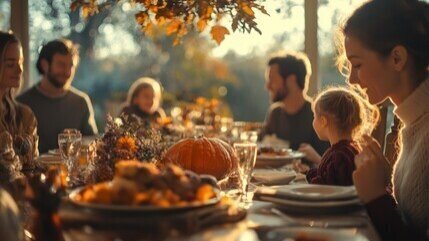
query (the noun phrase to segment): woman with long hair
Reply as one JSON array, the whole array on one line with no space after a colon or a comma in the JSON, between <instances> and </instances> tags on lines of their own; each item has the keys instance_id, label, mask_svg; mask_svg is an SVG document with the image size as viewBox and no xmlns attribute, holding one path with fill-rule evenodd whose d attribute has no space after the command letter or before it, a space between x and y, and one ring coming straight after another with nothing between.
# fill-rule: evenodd
<instances>
[{"instance_id":1,"label":"woman with long hair","mask_svg":"<svg viewBox=\"0 0 429 241\"><path fill-rule=\"evenodd\" d=\"M365 140L362 151L355 157L356 169L353 174L353 180L360 198L363 202L372 221L383 240L427 240L427 231L429 227L429 104L429 76L428 72L429 56L429 4L419 0L373 0L366 3L354 11L345 24L342 29L344 56L348 59L349 73L349 82L362 88L367 93L372 104L380 103L389 98L395 105L394 113L399 117L404 125L401 131L400 151L396 162L393 167L384 156L381 148L377 141L368 136L364 136ZM391 181L393 185L393 196L386 191L386 187Z\"/></svg>"},{"instance_id":2,"label":"woman with long hair","mask_svg":"<svg viewBox=\"0 0 429 241\"><path fill-rule=\"evenodd\" d=\"M12 180L19 175L22 168L30 168L34 166L33 159L38 155L37 122L33 113L27 106L17 103L14 98L14 93L20 86L23 69L23 59L22 48L20 42L16 36L9 32L0 31L0 182L7 182Z\"/></svg>"}]
</instances>

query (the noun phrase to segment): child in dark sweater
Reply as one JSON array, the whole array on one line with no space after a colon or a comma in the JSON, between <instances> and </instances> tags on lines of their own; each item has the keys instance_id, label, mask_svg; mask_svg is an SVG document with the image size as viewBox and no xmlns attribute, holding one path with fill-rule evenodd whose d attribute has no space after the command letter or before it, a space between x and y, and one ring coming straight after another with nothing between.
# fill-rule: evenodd
<instances>
[{"instance_id":1,"label":"child in dark sweater","mask_svg":"<svg viewBox=\"0 0 429 241\"><path fill-rule=\"evenodd\" d=\"M359 150L358 142L364 133L370 133L374 127L378 117L378 111L376 107L371 105L366 99L349 89L336 87L326 90L319 95L313 105L313 111L314 115L313 126L319 138L330 142L331 146L324 154L321 158L316 159L317 168L310 169L306 176L309 183L320 184L348 186L353 185L352 174L355 169L354 157L358 154Z\"/></svg>"}]
</instances>

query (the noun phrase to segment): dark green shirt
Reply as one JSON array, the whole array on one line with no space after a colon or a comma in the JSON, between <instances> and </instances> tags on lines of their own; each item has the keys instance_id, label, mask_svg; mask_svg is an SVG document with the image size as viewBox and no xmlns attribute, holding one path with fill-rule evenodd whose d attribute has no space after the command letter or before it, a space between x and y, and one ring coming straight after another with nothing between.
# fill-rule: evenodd
<instances>
[{"instance_id":1,"label":"dark green shirt","mask_svg":"<svg viewBox=\"0 0 429 241\"><path fill-rule=\"evenodd\" d=\"M267 115L266 122L260 137L261 139L265 135L270 135L275 134L278 138L289 141L290 146L293 150L297 150L302 143L310 144L322 157L323 154L329 146L329 142L324 142L319 139L312 126L313 114L310 103L306 102L302 108L296 113L292 115L287 113L284 109L282 103L275 103L271 105L270 110Z\"/></svg>"},{"instance_id":2,"label":"dark green shirt","mask_svg":"<svg viewBox=\"0 0 429 241\"><path fill-rule=\"evenodd\" d=\"M93 108L90 99L88 95L72 87L71 87L69 91L62 96L54 98L49 97L45 95L38 89L37 84L25 92L21 95L17 97L18 101L29 106L35 115L38 123L39 147L40 154L49 151L47 150L58 148L58 144L57 140L58 136L64 129L69 128L77 129L81 131L82 135L92 135L97 134L97 128L95 122Z\"/></svg>"}]
</instances>

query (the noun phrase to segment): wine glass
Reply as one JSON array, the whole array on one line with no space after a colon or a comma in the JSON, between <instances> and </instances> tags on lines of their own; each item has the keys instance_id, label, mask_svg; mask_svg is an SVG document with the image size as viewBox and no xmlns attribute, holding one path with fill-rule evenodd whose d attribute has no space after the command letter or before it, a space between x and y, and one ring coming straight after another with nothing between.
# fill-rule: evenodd
<instances>
[{"instance_id":1,"label":"wine glass","mask_svg":"<svg viewBox=\"0 0 429 241\"><path fill-rule=\"evenodd\" d=\"M247 198L248 188L251 177L255 164L257 153L257 145L254 143L234 143L234 148L238 158L236 167L238 175L240 180L240 184L242 195L241 201L245 203L249 202Z\"/></svg>"},{"instance_id":2,"label":"wine glass","mask_svg":"<svg viewBox=\"0 0 429 241\"><path fill-rule=\"evenodd\" d=\"M258 133L255 131L245 131L240 134L240 138L241 142L245 142L256 143L258 139Z\"/></svg>"},{"instance_id":3,"label":"wine glass","mask_svg":"<svg viewBox=\"0 0 429 241\"><path fill-rule=\"evenodd\" d=\"M61 155L61 157L67 168L68 173L67 176L68 182L73 185L75 179L74 177L79 173L76 173L78 168L78 162L77 162L82 142L82 134L77 131L69 131L58 134L58 142L59 148Z\"/></svg>"}]
</instances>

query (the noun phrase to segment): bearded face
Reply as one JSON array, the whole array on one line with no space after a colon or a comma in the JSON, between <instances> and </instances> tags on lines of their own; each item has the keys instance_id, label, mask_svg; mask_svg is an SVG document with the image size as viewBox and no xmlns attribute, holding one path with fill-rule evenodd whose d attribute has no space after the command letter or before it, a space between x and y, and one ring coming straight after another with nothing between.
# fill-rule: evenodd
<instances>
[{"instance_id":1,"label":"bearded face","mask_svg":"<svg viewBox=\"0 0 429 241\"><path fill-rule=\"evenodd\" d=\"M277 91L272 94L270 94L271 96L271 101L273 102L277 102L282 101L287 97L289 92L286 86L283 86L283 88L277 89Z\"/></svg>"},{"instance_id":2,"label":"bearded face","mask_svg":"<svg viewBox=\"0 0 429 241\"><path fill-rule=\"evenodd\" d=\"M75 59L71 54L65 55L59 54L55 54L53 57L46 74L48 80L51 84L57 88L64 88L70 85L73 79L75 72L76 67L75 64Z\"/></svg>"},{"instance_id":3,"label":"bearded face","mask_svg":"<svg viewBox=\"0 0 429 241\"><path fill-rule=\"evenodd\" d=\"M276 102L281 101L287 97L289 93L285 81L279 72L279 68L278 64L273 64L268 67L266 77L266 88L269 92L270 96L272 102Z\"/></svg>"}]
</instances>

